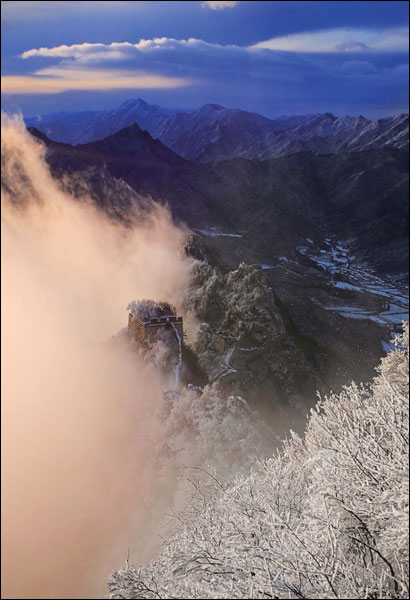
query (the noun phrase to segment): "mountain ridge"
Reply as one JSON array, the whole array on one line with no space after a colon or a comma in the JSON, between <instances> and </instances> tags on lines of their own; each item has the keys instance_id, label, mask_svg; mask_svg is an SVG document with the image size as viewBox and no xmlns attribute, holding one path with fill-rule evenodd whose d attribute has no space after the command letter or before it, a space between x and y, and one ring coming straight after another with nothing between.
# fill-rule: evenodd
<instances>
[{"instance_id":1,"label":"mountain ridge","mask_svg":"<svg viewBox=\"0 0 410 600\"><path fill-rule=\"evenodd\" d=\"M49 140L44 134L32 128L28 130L49 147L47 160L58 177L65 172L86 174L91 169L100 168L116 179L125 181L138 194L147 195L162 203L168 203L174 217L187 222L190 227L224 227L233 232L244 229L254 233L257 246L273 244L276 248L303 243L305 236L314 237L313 231L357 238L357 244L364 252L366 240L371 240L371 248L391 242L389 236L395 230L402 240L408 212L406 200L408 153L392 147L372 148L357 153L345 152L322 154L306 151L264 160L257 159L235 158L215 163L199 164L183 158L135 124L101 140L76 146ZM403 265L406 254L400 258L401 249L390 256L391 265ZM397 247L397 236L393 245ZM265 231L268 224L270 232Z\"/></svg>"},{"instance_id":2,"label":"mountain ridge","mask_svg":"<svg viewBox=\"0 0 410 600\"><path fill-rule=\"evenodd\" d=\"M259 114L238 109L231 109L215 104L206 104L196 110L168 109L150 104L139 98L124 102L119 108L109 111L85 111L77 113L57 113L38 118L26 119L26 125L35 127L54 140L77 145L88 143L102 139L134 123L182 157L195 162L219 161L237 157L265 159L303 151L330 153L345 151L358 151L368 148L375 148L389 145L400 148L408 148L408 115L402 114L372 121L361 116L355 117L345 116L337 117L331 113L283 117L270 119Z\"/></svg>"}]
</instances>

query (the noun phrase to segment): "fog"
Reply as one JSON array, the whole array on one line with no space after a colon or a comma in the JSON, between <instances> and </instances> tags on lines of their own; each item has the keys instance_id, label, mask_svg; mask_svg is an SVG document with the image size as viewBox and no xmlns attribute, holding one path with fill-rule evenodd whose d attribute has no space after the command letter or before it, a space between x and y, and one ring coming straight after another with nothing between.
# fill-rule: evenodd
<instances>
[{"instance_id":1,"label":"fog","mask_svg":"<svg viewBox=\"0 0 410 600\"><path fill-rule=\"evenodd\" d=\"M160 406L163 384L160 374L125 347L114 349L106 341L127 323L126 305L134 299L145 298L181 305L180 293L188 286L192 262L181 252L186 232L174 225L166 209L154 205L149 215L137 212L132 228L113 222L86 199L74 200L52 180L44 159L45 149L27 133L18 118L5 118L2 135L3 190L2 199L2 339L3 361L2 393L3 527L2 598L54 598L101 597L108 574L125 560L128 548L138 546L150 550L141 540L151 538L148 507L164 489L155 467L156 411Z\"/></svg>"}]
</instances>

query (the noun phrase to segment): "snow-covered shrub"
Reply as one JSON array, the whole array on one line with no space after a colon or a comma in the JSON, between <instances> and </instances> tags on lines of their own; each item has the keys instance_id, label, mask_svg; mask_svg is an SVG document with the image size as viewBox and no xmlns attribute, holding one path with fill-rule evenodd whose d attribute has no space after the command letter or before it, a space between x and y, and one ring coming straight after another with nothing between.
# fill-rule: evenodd
<instances>
[{"instance_id":1,"label":"snow-covered shrub","mask_svg":"<svg viewBox=\"0 0 410 600\"><path fill-rule=\"evenodd\" d=\"M378 375L368 387L352 385L336 396L320 399L308 422L304 439L293 434L277 455L259 463L258 468L226 485L210 476L195 484L196 493L178 516L178 525L167 537L161 554L144 568L129 567L113 574L109 582L109 598L408 598L408 382L408 324L397 348L382 360Z\"/></svg>"},{"instance_id":2,"label":"snow-covered shrub","mask_svg":"<svg viewBox=\"0 0 410 600\"><path fill-rule=\"evenodd\" d=\"M166 461L171 462L178 468L186 466L200 466L208 470L215 471L222 480L226 480L235 473L248 471L257 461L257 457L270 454L273 448L268 437L268 429L260 419L256 413L252 412L244 399L236 395L224 395L216 384L206 386L202 391L192 386L184 389L178 394L165 395L161 418L163 424L161 437L164 442L158 454L164 456Z\"/></svg>"}]
</instances>

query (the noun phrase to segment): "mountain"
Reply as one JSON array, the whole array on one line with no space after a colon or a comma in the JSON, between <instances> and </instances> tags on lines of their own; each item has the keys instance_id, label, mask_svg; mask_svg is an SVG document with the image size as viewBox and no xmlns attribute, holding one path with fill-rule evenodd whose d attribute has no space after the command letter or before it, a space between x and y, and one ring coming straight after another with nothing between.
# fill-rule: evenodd
<instances>
[{"instance_id":1,"label":"mountain","mask_svg":"<svg viewBox=\"0 0 410 600\"><path fill-rule=\"evenodd\" d=\"M148 195L161 202L168 202L175 217L185 221L192 227L212 226L226 226L233 230L246 230L257 238L256 245L262 247L288 248L290 244L302 243L306 236L316 238L330 233L342 238L356 238L356 245L363 249L384 246L393 238L395 247L403 237L409 212L405 198L408 181L406 153L389 147L358 152L342 152L332 155L303 152L262 161L258 160L235 159L214 164L197 164L183 158L134 124L102 140L74 146L53 142L36 129L30 128L31 133L46 143L50 150L48 159L54 172L87 173L97 168L118 180L123 180L139 194ZM389 256L389 269L404 270L402 247L395 257Z\"/></svg>"},{"instance_id":2,"label":"mountain","mask_svg":"<svg viewBox=\"0 0 410 600\"><path fill-rule=\"evenodd\" d=\"M118 182L124 183L139 195L149 196L163 203L169 203L175 218L189 222L193 226L199 226L215 218L212 204L202 190L206 184L203 177L201 166L189 162L175 153L134 124L115 133L102 140L76 146L54 142L35 128L29 128L30 133L48 146L48 161L55 177L62 178L66 174L70 174L71 191L80 194L85 188L99 205L103 204L106 211L113 198L102 199L101 184L102 177L106 186L108 180ZM124 203L121 209L121 214L131 208L124 196Z\"/></svg>"},{"instance_id":3,"label":"mountain","mask_svg":"<svg viewBox=\"0 0 410 600\"><path fill-rule=\"evenodd\" d=\"M302 152L266 160L236 158L216 163L197 164L181 157L134 124L104 139L77 146L53 142L35 128L29 131L47 145L47 159L53 175L78 196L85 191L107 212L124 217L143 195L169 206L175 220L186 222L197 235L195 257L215 258L224 270L236 270L241 263L257 265L270 287L288 334L326 384L332 386L345 381L346 376L360 378L371 372L393 330L397 330L408 309L406 282L408 278L408 153L390 146L362 151L325 154ZM369 348L380 348L375 356ZM333 336L336 331L343 331L343 335Z\"/></svg>"},{"instance_id":4,"label":"mountain","mask_svg":"<svg viewBox=\"0 0 410 600\"><path fill-rule=\"evenodd\" d=\"M348 152L379 148L389 146L404 149L408 147L408 140L409 124L408 115L403 114L373 121L368 120L361 116L356 118L345 116L338 118L328 112L323 115L314 115L296 126L269 136L247 148L241 155L250 158L255 157L264 158L304 151L323 153Z\"/></svg>"},{"instance_id":5,"label":"mountain","mask_svg":"<svg viewBox=\"0 0 410 600\"><path fill-rule=\"evenodd\" d=\"M140 99L125 101L118 109L102 111L62 112L44 115L44 116L25 119L26 125L34 127L46 134L51 139L75 145L103 139L121 129L136 123L144 130L148 131L155 137L159 137L158 132L165 121L174 115L186 113L179 110L165 109L155 105L151 105Z\"/></svg>"},{"instance_id":6,"label":"mountain","mask_svg":"<svg viewBox=\"0 0 410 600\"><path fill-rule=\"evenodd\" d=\"M403 114L371 121L361 116L355 118L346 115L338 118L330 113L311 115L284 117L272 120L258 114L236 109L230 109L214 104L207 104L197 110L188 111L165 109L138 99L125 102L118 109L107 111L52 114L26 120L27 126L34 126L52 139L72 144L80 144L102 139L119 130L135 123L182 157L195 162L218 161L237 157L264 159L306 151L322 153L332 153L344 151L358 151L386 146L408 148L408 115Z\"/></svg>"},{"instance_id":7,"label":"mountain","mask_svg":"<svg viewBox=\"0 0 410 600\"><path fill-rule=\"evenodd\" d=\"M96 169L126 183L138 194L149 196L162 203L168 203L175 217L188 223L189 227L227 227L232 232L245 230L255 238L256 247L263 249L287 250L305 241L306 236L316 240L333 234L341 239L350 238L357 252L366 252L373 265L392 272L406 272L406 251L401 242L406 239L408 214L407 194L408 178L408 154L398 149L387 147L352 153L320 154L309 152L302 152L266 160L250 160L239 158L218 163L199 164L186 160L134 124L102 140L76 146L54 142L33 127L28 130L48 145L48 161L55 175L80 173L85 179ZM383 257L377 255L381 245L384 249ZM390 243L395 248L386 253Z\"/></svg>"}]
</instances>

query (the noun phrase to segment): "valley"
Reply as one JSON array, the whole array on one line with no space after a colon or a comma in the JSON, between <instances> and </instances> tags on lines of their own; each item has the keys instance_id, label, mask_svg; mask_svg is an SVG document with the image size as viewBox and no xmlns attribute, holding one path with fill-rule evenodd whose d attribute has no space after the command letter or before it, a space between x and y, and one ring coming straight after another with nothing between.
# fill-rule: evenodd
<instances>
[{"instance_id":1,"label":"valley","mask_svg":"<svg viewBox=\"0 0 410 600\"><path fill-rule=\"evenodd\" d=\"M198 164L181 157L134 124L102 140L76 146L54 142L32 127L29 131L46 145L48 163L55 178L70 191L80 195L86 190L102 210L125 222L135 208L149 212L146 196L168 206L176 223L187 224L195 234L191 254L211 269L206 277L222 278L233 272L245 275L247 267L259 271L257 278L266 289L268 309L277 311L284 332L274 358L267 353L268 360L277 361L286 375L281 383L267 373L244 391L244 371L235 367L241 353L245 356L247 351L235 350L233 365L224 354L215 356L208 377L212 382L220 363L226 366L223 377L229 388L246 397L263 398L269 405L273 397L294 405L296 415L303 415L316 391L338 390L350 380L365 380L372 377L375 366L408 313L408 181L406 152L391 146L332 154L304 152L262 161L235 158L216 163ZM214 309L199 317L215 331L222 328L222 314ZM289 358L281 364L278 352L286 352Z\"/></svg>"}]
</instances>

